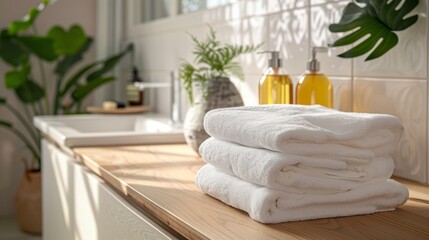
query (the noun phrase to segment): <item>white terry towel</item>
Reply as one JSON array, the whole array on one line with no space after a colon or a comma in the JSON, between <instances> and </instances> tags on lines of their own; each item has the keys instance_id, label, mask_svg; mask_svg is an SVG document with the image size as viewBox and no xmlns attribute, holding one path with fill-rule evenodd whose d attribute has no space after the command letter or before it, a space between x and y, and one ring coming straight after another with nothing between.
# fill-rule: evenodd
<instances>
[{"instance_id":1,"label":"white terry towel","mask_svg":"<svg viewBox=\"0 0 429 240\"><path fill-rule=\"evenodd\" d=\"M328 195L321 195L288 193L264 187L250 183L220 171L210 164L207 164L201 168L196 177L196 184L203 192L212 196L231 206L245 211L255 220L264 223L275 223L313 219L367 214L393 210L398 206L404 203L408 197L408 189L400 183L390 179L384 182L357 188L347 192Z\"/></svg>"},{"instance_id":2,"label":"white terry towel","mask_svg":"<svg viewBox=\"0 0 429 240\"><path fill-rule=\"evenodd\" d=\"M266 105L225 108L211 110L204 117L204 128L210 135L218 139L234 142L251 147L261 148L290 153L290 150L301 146L300 150L302 155L307 151L313 154L334 154L340 150L349 150L353 149L370 150L377 155L389 154L395 147L403 131L402 125L396 117L385 114L376 114L343 112L317 105L308 106L302 105ZM344 148L335 150L330 148L330 144L339 143L336 148ZM318 147L317 149L309 148L307 144L315 143L313 147ZM362 158L371 157L364 154Z\"/></svg>"},{"instance_id":3,"label":"white terry towel","mask_svg":"<svg viewBox=\"0 0 429 240\"><path fill-rule=\"evenodd\" d=\"M208 138L200 147L199 151L204 161L213 165L248 182L284 191L298 193L305 193L328 194L347 191L365 184L372 184L376 182L383 182L390 178L393 172L394 166L393 159L387 155L369 160L360 162L353 159L340 158L338 159L320 158L286 154L264 149L251 148L213 138Z\"/></svg>"}]
</instances>

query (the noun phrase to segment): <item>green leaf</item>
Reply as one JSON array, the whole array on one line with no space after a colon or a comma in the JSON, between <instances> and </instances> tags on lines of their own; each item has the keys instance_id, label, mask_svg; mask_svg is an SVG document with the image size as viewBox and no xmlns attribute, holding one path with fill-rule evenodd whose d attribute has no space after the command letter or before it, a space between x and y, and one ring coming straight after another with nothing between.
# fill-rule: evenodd
<instances>
[{"instance_id":1,"label":"green leaf","mask_svg":"<svg viewBox=\"0 0 429 240\"><path fill-rule=\"evenodd\" d=\"M84 74L99 64L99 62L95 62L90 64L89 64L82 68L76 73L69 78L66 82L66 84L60 94L62 96L64 96L72 87L76 85Z\"/></svg>"},{"instance_id":2,"label":"green leaf","mask_svg":"<svg viewBox=\"0 0 429 240\"><path fill-rule=\"evenodd\" d=\"M231 75L235 76L239 79L242 80L244 79L244 75L243 71L238 62L230 62L226 67L226 71Z\"/></svg>"},{"instance_id":3,"label":"green leaf","mask_svg":"<svg viewBox=\"0 0 429 240\"><path fill-rule=\"evenodd\" d=\"M340 23L348 23L366 14L367 13L360 8L360 7L353 3L349 3L345 8L342 16L340 20Z\"/></svg>"},{"instance_id":4,"label":"green leaf","mask_svg":"<svg viewBox=\"0 0 429 240\"><path fill-rule=\"evenodd\" d=\"M190 64L188 63L183 63L180 65L179 72L179 78L183 80L183 84L185 89L187 92L189 99L190 103L193 104L193 90L192 85L194 72L197 70Z\"/></svg>"},{"instance_id":5,"label":"green leaf","mask_svg":"<svg viewBox=\"0 0 429 240\"><path fill-rule=\"evenodd\" d=\"M52 39L46 37L30 36L22 36L17 38L17 40L21 43L30 51L42 59L50 62L54 60L58 57L56 54L53 44L54 43Z\"/></svg>"},{"instance_id":6,"label":"green leaf","mask_svg":"<svg viewBox=\"0 0 429 240\"><path fill-rule=\"evenodd\" d=\"M340 57L351 58L359 56L371 52L365 61L375 59L383 55L398 44L398 36L393 32L403 30L414 24L419 17L416 15L405 18L418 4L420 0L405 0L399 9L397 9L402 0L382 0L357 0L357 2L366 4L362 8L354 3L349 3L345 8L339 23L330 25L328 29L332 32L347 32L347 34L330 45L334 47L349 45L361 41L360 43L349 50L339 55Z\"/></svg>"},{"instance_id":7,"label":"green leaf","mask_svg":"<svg viewBox=\"0 0 429 240\"><path fill-rule=\"evenodd\" d=\"M15 67L17 67L27 61L29 57L29 53L23 48L19 45L14 37L8 35L7 30L3 30L1 33L0 38L0 57L7 63Z\"/></svg>"},{"instance_id":8,"label":"green leaf","mask_svg":"<svg viewBox=\"0 0 429 240\"><path fill-rule=\"evenodd\" d=\"M14 21L9 25L8 29L9 33L13 35L18 33L19 32L27 30L30 28L39 14L44 8L46 6L44 3L40 3L38 8L31 8L28 13L24 16L22 20L18 20Z\"/></svg>"},{"instance_id":9,"label":"green leaf","mask_svg":"<svg viewBox=\"0 0 429 240\"><path fill-rule=\"evenodd\" d=\"M113 69L123 56L124 56L129 52L133 50L134 48L132 44L129 44L125 50L120 53L109 58L105 60L104 60L100 62L104 65L101 68L88 75L86 79L88 80L86 81L92 81L92 80L100 78L102 75Z\"/></svg>"},{"instance_id":10,"label":"green leaf","mask_svg":"<svg viewBox=\"0 0 429 240\"><path fill-rule=\"evenodd\" d=\"M72 93L71 95L74 101L79 102L81 101L93 91L100 86L112 81L116 78L112 77L101 77L99 78L91 80L93 81L88 82L84 85L81 85L76 88Z\"/></svg>"},{"instance_id":11,"label":"green leaf","mask_svg":"<svg viewBox=\"0 0 429 240\"><path fill-rule=\"evenodd\" d=\"M87 41L87 37L83 29L78 25L73 25L68 31L64 30L61 26L55 26L50 29L46 37L53 39L54 43L54 48L57 55L73 55L77 53Z\"/></svg>"},{"instance_id":12,"label":"green leaf","mask_svg":"<svg viewBox=\"0 0 429 240\"><path fill-rule=\"evenodd\" d=\"M378 45L376 49L373 50L371 54L367 57L367 60L370 60L375 59L381 56L395 46L398 42L399 41L397 35L393 33L386 33L387 37L383 38L383 41Z\"/></svg>"},{"instance_id":13,"label":"green leaf","mask_svg":"<svg viewBox=\"0 0 429 240\"><path fill-rule=\"evenodd\" d=\"M40 100L44 97L45 93L42 87L41 87L35 82L31 80L28 80L22 85L16 89L15 90L16 93L18 97L23 103L27 104L34 103Z\"/></svg>"},{"instance_id":14,"label":"green leaf","mask_svg":"<svg viewBox=\"0 0 429 240\"><path fill-rule=\"evenodd\" d=\"M15 89L23 85L27 79L27 75L23 72L22 71L12 70L13 71L6 72L4 78L5 87L11 89Z\"/></svg>"},{"instance_id":15,"label":"green leaf","mask_svg":"<svg viewBox=\"0 0 429 240\"><path fill-rule=\"evenodd\" d=\"M3 105L7 103L7 102L6 98L5 98L1 96L0 97L0 104Z\"/></svg>"},{"instance_id":16,"label":"green leaf","mask_svg":"<svg viewBox=\"0 0 429 240\"><path fill-rule=\"evenodd\" d=\"M414 24L417 20L418 16L416 15L405 18L405 16L411 12L414 8L418 6L420 0L406 0L402 6L398 9L397 9L400 4L402 0L392 0L388 1L384 0L385 1L375 0L358 0L358 2L367 4L367 9L372 9L376 12L375 17L379 19L391 29L394 31L399 31L405 29Z\"/></svg>"},{"instance_id":17,"label":"green leaf","mask_svg":"<svg viewBox=\"0 0 429 240\"><path fill-rule=\"evenodd\" d=\"M11 122L4 120L0 119L0 126L3 126L9 128L13 128L13 124Z\"/></svg>"},{"instance_id":18,"label":"green leaf","mask_svg":"<svg viewBox=\"0 0 429 240\"><path fill-rule=\"evenodd\" d=\"M55 73L56 73L60 76L64 76L68 71L70 69L77 63L84 58L83 57L83 56L87 50L88 50L91 45L93 41L92 38L87 38L87 39L86 43L82 46L78 52L73 55L67 56L66 56L58 62L55 69Z\"/></svg>"},{"instance_id":19,"label":"green leaf","mask_svg":"<svg viewBox=\"0 0 429 240\"><path fill-rule=\"evenodd\" d=\"M68 79L64 87L60 93L60 96L64 96L73 88L86 73L94 68L98 65L103 64L103 65L100 69L95 71L87 76L87 82L91 81L100 77L94 78L95 77L101 74L102 75L110 69L108 68L112 68L115 66L110 64L117 64L117 63L123 55L129 52L129 51L133 51L133 45L129 44L125 50L121 53L106 60L102 61L97 61L87 65L83 67L77 72Z\"/></svg>"},{"instance_id":20,"label":"green leaf","mask_svg":"<svg viewBox=\"0 0 429 240\"><path fill-rule=\"evenodd\" d=\"M30 8L27 14L20 20L13 21L8 27L8 32L13 35L17 34L19 32L28 30L33 24L42 11L46 8L46 6L51 4L56 1L46 0L42 0L40 4L36 7L34 8Z\"/></svg>"}]
</instances>

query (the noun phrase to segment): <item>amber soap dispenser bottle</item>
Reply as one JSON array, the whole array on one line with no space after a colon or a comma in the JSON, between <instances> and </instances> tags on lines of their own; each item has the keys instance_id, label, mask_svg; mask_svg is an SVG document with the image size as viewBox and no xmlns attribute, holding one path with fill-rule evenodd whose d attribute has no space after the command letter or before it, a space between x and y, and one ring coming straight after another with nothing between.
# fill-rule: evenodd
<instances>
[{"instance_id":1,"label":"amber soap dispenser bottle","mask_svg":"<svg viewBox=\"0 0 429 240\"><path fill-rule=\"evenodd\" d=\"M259 53L271 53L271 59L269 59L269 68L265 72L259 82L259 104L293 104L293 83L290 77L281 68L281 60L279 57L279 51L265 51Z\"/></svg>"},{"instance_id":2,"label":"amber soap dispenser bottle","mask_svg":"<svg viewBox=\"0 0 429 240\"><path fill-rule=\"evenodd\" d=\"M323 74L319 72L320 68L320 62L317 60L316 55L319 52L327 52L327 47L312 47L312 57L307 64L307 70L301 77L296 87L296 104L310 105L317 104L325 106L333 109L333 88L331 83L329 79Z\"/></svg>"}]
</instances>

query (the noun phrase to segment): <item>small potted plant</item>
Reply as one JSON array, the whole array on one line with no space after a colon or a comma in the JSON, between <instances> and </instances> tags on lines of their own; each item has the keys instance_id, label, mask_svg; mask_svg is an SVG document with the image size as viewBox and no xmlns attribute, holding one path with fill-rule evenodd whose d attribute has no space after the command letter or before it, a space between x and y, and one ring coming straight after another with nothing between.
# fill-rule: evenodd
<instances>
[{"instance_id":1,"label":"small potted plant","mask_svg":"<svg viewBox=\"0 0 429 240\"><path fill-rule=\"evenodd\" d=\"M212 109L219 108L239 106L243 105L242 99L239 93L228 77L234 76L242 80L244 77L240 64L233 60L239 55L252 52L257 49L260 45L242 45L224 44L217 40L215 31L210 26L208 37L204 40L200 40L191 34L190 36L194 45L194 65L187 62L181 64L179 76L183 82L184 87L187 92L191 106L186 115L184 123L184 128L185 138L188 144L197 152L201 143L209 137L203 127L203 120L205 113Z\"/></svg>"}]
</instances>

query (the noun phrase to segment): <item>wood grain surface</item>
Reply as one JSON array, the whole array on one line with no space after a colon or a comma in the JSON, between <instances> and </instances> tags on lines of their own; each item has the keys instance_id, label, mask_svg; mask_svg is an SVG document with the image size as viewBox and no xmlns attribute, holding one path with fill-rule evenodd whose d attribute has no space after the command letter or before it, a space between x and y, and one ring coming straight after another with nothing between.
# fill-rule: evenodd
<instances>
[{"instance_id":1,"label":"wood grain surface","mask_svg":"<svg viewBox=\"0 0 429 240\"><path fill-rule=\"evenodd\" d=\"M251 219L247 213L229 206L201 192L194 184L195 174L204 163L189 146L181 145L154 145L74 148L77 158L91 170L102 178L125 197L129 201L143 208L187 238L192 239L429 239L429 188L409 181L396 179L407 185L410 191L410 197L406 204L394 211L360 216L324 219L268 225L257 222Z\"/></svg>"},{"instance_id":2,"label":"wood grain surface","mask_svg":"<svg viewBox=\"0 0 429 240\"><path fill-rule=\"evenodd\" d=\"M128 106L124 108L108 109L102 108L104 107L92 106L88 106L86 109L87 111L91 113L106 114L133 114L140 113L144 112L149 111L153 108L152 107L147 105L142 105L144 106Z\"/></svg>"}]
</instances>

